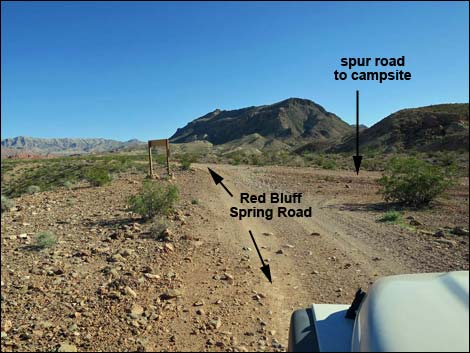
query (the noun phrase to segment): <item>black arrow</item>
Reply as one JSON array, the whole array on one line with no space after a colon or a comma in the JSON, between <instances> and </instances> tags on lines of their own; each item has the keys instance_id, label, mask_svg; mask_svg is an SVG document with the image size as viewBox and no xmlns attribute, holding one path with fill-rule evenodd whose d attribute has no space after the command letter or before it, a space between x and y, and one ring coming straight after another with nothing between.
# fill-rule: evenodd
<instances>
[{"instance_id":1,"label":"black arrow","mask_svg":"<svg viewBox=\"0 0 470 353\"><path fill-rule=\"evenodd\" d=\"M356 90L356 155L354 156L353 157L356 173L359 174L359 171L363 156L359 155L359 90Z\"/></svg>"},{"instance_id":2,"label":"black arrow","mask_svg":"<svg viewBox=\"0 0 470 353\"><path fill-rule=\"evenodd\" d=\"M265 264L263 259L261 255L252 233L250 229L249 231L250 235L254 244L258 254L261 260L261 262L263 266L260 268L271 284L272 284L271 272L270 271L270 266Z\"/></svg>"},{"instance_id":3,"label":"black arrow","mask_svg":"<svg viewBox=\"0 0 470 353\"><path fill-rule=\"evenodd\" d=\"M216 185L221 184L223 188L224 188L231 197L233 197L233 195L223 183L222 181L223 179L223 177L222 177L211 169L209 167L208 169Z\"/></svg>"}]
</instances>

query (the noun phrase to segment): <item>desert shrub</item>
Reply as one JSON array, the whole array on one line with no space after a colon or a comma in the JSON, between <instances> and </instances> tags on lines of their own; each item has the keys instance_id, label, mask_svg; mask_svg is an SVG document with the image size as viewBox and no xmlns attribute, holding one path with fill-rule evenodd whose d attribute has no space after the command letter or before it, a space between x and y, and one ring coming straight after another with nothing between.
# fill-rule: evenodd
<instances>
[{"instance_id":1,"label":"desert shrub","mask_svg":"<svg viewBox=\"0 0 470 353\"><path fill-rule=\"evenodd\" d=\"M229 153L225 156L228 158L229 158L229 163L233 165L240 165L242 161L243 155L244 154L239 151L236 151Z\"/></svg>"},{"instance_id":2,"label":"desert shrub","mask_svg":"<svg viewBox=\"0 0 470 353\"><path fill-rule=\"evenodd\" d=\"M335 160L331 159L331 157L326 157L322 154L316 155L313 159L314 164L324 169L330 169L328 170L337 169L337 164Z\"/></svg>"},{"instance_id":3,"label":"desert shrub","mask_svg":"<svg viewBox=\"0 0 470 353\"><path fill-rule=\"evenodd\" d=\"M41 191L41 188L39 186L35 185L30 185L27 189L27 193L29 194L33 194L37 193Z\"/></svg>"},{"instance_id":4,"label":"desert shrub","mask_svg":"<svg viewBox=\"0 0 470 353\"><path fill-rule=\"evenodd\" d=\"M130 209L135 213L139 214L145 219L150 219L157 215L159 216L166 215L173 207L175 202L178 200L179 194L178 188L174 185L163 185L150 180L145 180L139 193L139 194L132 196L129 200Z\"/></svg>"},{"instance_id":5,"label":"desert shrub","mask_svg":"<svg viewBox=\"0 0 470 353\"><path fill-rule=\"evenodd\" d=\"M372 171L379 171L384 170L384 165L386 165L386 161L385 158L381 157L370 157L368 156L362 160L361 168L365 170Z\"/></svg>"},{"instance_id":6,"label":"desert shrub","mask_svg":"<svg viewBox=\"0 0 470 353\"><path fill-rule=\"evenodd\" d=\"M3 195L1 195L1 213L9 211L15 205L13 201L8 198L7 196Z\"/></svg>"},{"instance_id":7,"label":"desert shrub","mask_svg":"<svg viewBox=\"0 0 470 353\"><path fill-rule=\"evenodd\" d=\"M389 211L385 213L382 218L379 219L379 222L394 223L398 223L402 221L402 215L400 212L394 211Z\"/></svg>"},{"instance_id":8,"label":"desert shrub","mask_svg":"<svg viewBox=\"0 0 470 353\"><path fill-rule=\"evenodd\" d=\"M305 151L304 153L303 151L302 157L308 162L310 162L314 160L314 155L313 153L309 151Z\"/></svg>"},{"instance_id":9,"label":"desert shrub","mask_svg":"<svg viewBox=\"0 0 470 353\"><path fill-rule=\"evenodd\" d=\"M149 230L151 237L159 241L168 241L169 239L168 225L167 224L164 220L160 219L153 222Z\"/></svg>"},{"instance_id":10,"label":"desert shrub","mask_svg":"<svg viewBox=\"0 0 470 353\"><path fill-rule=\"evenodd\" d=\"M191 204L195 205L199 204L199 201L196 199L192 199Z\"/></svg>"},{"instance_id":11,"label":"desert shrub","mask_svg":"<svg viewBox=\"0 0 470 353\"><path fill-rule=\"evenodd\" d=\"M411 157L413 158L393 158L386 167L383 175L378 182L381 187L379 191L387 202L392 201L415 207L420 207L428 205L438 196L444 192L454 181L454 173L452 168L443 168L438 166L434 166L424 161Z\"/></svg>"},{"instance_id":12,"label":"desert shrub","mask_svg":"<svg viewBox=\"0 0 470 353\"><path fill-rule=\"evenodd\" d=\"M4 170L11 170L9 175L8 182L2 182L2 194L11 197L16 197L28 192L27 190L29 186L34 185L39 186L41 191L52 190L58 187L63 187L66 180L75 183L81 180L96 179L96 182L93 180L94 185L111 180L110 176L124 171L135 170L146 172L148 167L147 161L148 155L143 153L134 155L119 155L113 154L100 156L96 155L89 155L78 157L65 157L46 159L9 161L6 166L2 160L2 174ZM12 169L16 166L20 166L21 168ZM166 157L161 155L163 161ZM14 177L13 173L18 173Z\"/></svg>"},{"instance_id":13,"label":"desert shrub","mask_svg":"<svg viewBox=\"0 0 470 353\"><path fill-rule=\"evenodd\" d=\"M63 182L63 186L68 189L71 190L74 184L74 183L68 180L67 180Z\"/></svg>"},{"instance_id":14,"label":"desert shrub","mask_svg":"<svg viewBox=\"0 0 470 353\"><path fill-rule=\"evenodd\" d=\"M337 168L337 165L335 161L331 159L325 159L322 164L321 167L324 169L332 170Z\"/></svg>"},{"instance_id":15,"label":"desert shrub","mask_svg":"<svg viewBox=\"0 0 470 353\"><path fill-rule=\"evenodd\" d=\"M93 186L100 186L104 185L108 183L112 180L111 176L108 170L104 168L98 168L92 168L88 170L85 174L85 179Z\"/></svg>"},{"instance_id":16,"label":"desert shrub","mask_svg":"<svg viewBox=\"0 0 470 353\"><path fill-rule=\"evenodd\" d=\"M184 170L189 170L191 166L192 163L196 161L196 157L194 155L188 154L183 154L180 158L181 168Z\"/></svg>"},{"instance_id":17,"label":"desert shrub","mask_svg":"<svg viewBox=\"0 0 470 353\"><path fill-rule=\"evenodd\" d=\"M48 248L54 246L57 242L57 237L51 232L41 232L36 235L36 240L34 246L35 248L39 249L43 249Z\"/></svg>"}]
</instances>

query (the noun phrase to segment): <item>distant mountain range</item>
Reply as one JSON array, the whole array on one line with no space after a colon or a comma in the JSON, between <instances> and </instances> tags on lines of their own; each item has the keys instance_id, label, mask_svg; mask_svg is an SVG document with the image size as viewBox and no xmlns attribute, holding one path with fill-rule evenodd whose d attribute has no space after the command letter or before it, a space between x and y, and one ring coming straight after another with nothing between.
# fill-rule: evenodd
<instances>
[{"instance_id":1,"label":"distant mountain range","mask_svg":"<svg viewBox=\"0 0 470 353\"><path fill-rule=\"evenodd\" d=\"M226 151L243 149L247 151L283 150L292 150L301 153L306 151L335 153L340 152L353 152L355 148L355 125L349 125L336 115L325 110L322 106L307 99L290 98L271 105L255 106L234 110L216 110L194 120L176 131L170 139L171 144L202 143L207 147L214 145ZM361 151L373 149L385 152L412 150L430 151L437 150L469 150L469 103L455 103L400 110L388 116L371 127L360 125L360 145ZM48 139L19 136L14 138L8 138L1 141L2 157L20 155L63 155L106 152L145 147L145 143L135 139L124 142L99 138L56 138Z\"/></svg>"},{"instance_id":2,"label":"distant mountain range","mask_svg":"<svg viewBox=\"0 0 470 353\"><path fill-rule=\"evenodd\" d=\"M61 154L66 155L75 154L94 153L116 151L141 145L144 143L136 139L123 142L109 139L97 138L38 138L22 136L4 139L1 141L2 157L15 156L20 155L20 156L49 155L56 155Z\"/></svg>"}]
</instances>

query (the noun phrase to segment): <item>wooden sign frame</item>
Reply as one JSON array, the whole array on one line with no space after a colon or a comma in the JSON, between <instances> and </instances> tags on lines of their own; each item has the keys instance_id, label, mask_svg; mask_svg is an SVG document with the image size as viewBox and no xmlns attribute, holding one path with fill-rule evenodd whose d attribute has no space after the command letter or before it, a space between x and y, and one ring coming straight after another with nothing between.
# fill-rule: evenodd
<instances>
[{"instance_id":1,"label":"wooden sign frame","mask_svg":"<svg viewBox=\"0 0 470 353\"><path fill-rule=\"evenodd\" d=\"M170 158L169 140L167 139L159 139L157 140L149 140L148 143L149 168L149 176L153 178L154 176L153 169L152 152L151 154L152 148L153 147L165 147L166 149L166 159L167 171L168 175L172 175L170 173L169 156Z\"/></svg>"}]
</instances>

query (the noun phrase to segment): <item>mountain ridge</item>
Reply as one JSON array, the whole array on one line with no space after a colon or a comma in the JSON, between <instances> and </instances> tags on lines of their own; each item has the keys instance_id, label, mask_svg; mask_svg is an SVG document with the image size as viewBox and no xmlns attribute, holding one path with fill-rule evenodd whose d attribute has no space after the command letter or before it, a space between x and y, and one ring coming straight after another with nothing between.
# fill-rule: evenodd
<instances>
[{"instance_id":1,"label":"mountain ridge","mask_svg":"<svg viewBox=\"0 0 470 353\"><path fill-rule=\"evenodd\" d=\"M430 151L441 150L469 150L469 103L451 103L449 104L438 104L421 107L401 109L387 116L372 126L360 132L360 143L361 149L377 149L386 152L392 152L408 150ZM351 135L345 137L342 143L329 149L328 152L348 152L354 149L356 137Z\"/></svg>"},{"instance_id":2,"label":"mountain ridge","mask_svg":"<svg viewBox=\"0 0 470 353\"><path fill-rule=\"evenodd\" d=\"M177 129L174 135L169 138L172 143L180 143L204 140L218 145L230 142L252 134L256 134L269 139L274 138L288 144L296 144L301 140L306 140L310 138L315 138L323 140L337 139L346 133L352 131L352 127L335 114L327 111L320 105L307 99L297 98L290 98L273 104L258 106L254 106L233 110L223 110L217 109L190 122L185 127Z\"/></svg>"},{"instance_id":3,"label":"mountain ridge","mask_svg":"<svg viewBox=\"0 0 470 353\"><path fill-rule=\"evenodd\" d=\"M221 146L226 150L242 150L259 152L269 150L291 150L297 153L310 152L345 153L355 151L356 128L311 100L299 98L289 98L276 103L230 110L217 109L193 120L175 132L170 139L172 144L191 142L206 143L210 146ZM408 150L469 150L469 103L449 103L402 109L387 116L370 127L360 125L360 150L373 149L387 153ZM37 138L26 136L13 137L1 140L2 157L21 155L32 158L37 155L65 155L119 151L144 147L146 143L135 139L124 141L101 138Z\"/></svg>"},{"instance_id":4,"label":"mountain ridge","mask_svg":"<svg viewBox=\"0 0 470 353\"><path fill-rule=\"evenodd\" d=\"M64 155L70 154L93 153L115 151L130 147L139 145L144 143L136 139L131 139L127 141L120 141L111 139L99 138L41 138L26 136L17 136L12 138L6 138L1 140L2 153L2 157L18 154L43 155L55 154Z\"/></svg>"}]
</instances>

